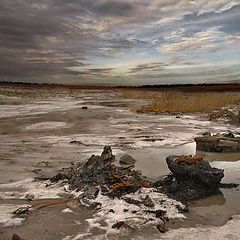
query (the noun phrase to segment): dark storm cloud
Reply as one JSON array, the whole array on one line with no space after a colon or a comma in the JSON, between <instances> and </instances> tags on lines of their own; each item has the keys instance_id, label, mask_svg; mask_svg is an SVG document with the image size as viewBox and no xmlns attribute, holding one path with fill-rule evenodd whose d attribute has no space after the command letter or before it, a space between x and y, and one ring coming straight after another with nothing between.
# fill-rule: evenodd
<instances>
[{"instance_id":1,"label":"dark storm cloud","mask_svg":"<svg viewBox=\"0 0 240 240\"><path fill-rule=\"evenodd\" d=\"M92 78L100 76L112 78L116 69L107 66L102 68L93 61L97 57L104 59L113 58L139 50L143 50L158 53L163 45L171 53L168 57L175 57L171 54L182 51L203 49L204 44L213 45L212 41L200 41L199 35L193 35L210 28L218 27L214 33L221 30L225 33L231 33L232 42L238 42L237 32L240 32L240 14L239 16L240 6L227 8L224 4L231 1L221 0L222 4L215 2L208 3L204 0L195 1L179 0L163 0L159 1L153 0L144 1L132 0L50 0L20 0L16 1L0 0L0 78L24 76L40 76L53 75L64 76L83 76ZM146 63L131 65L130 69L126 68L126 74L132 75L145 72L154 73L165 70L167 64L175 64L172 62L162 63L162 59L155 58ZM179 62L186 65L190 60L183 56ZM194 36L195 43L191 43L190 39L185 39ZM208 51L217 51L218 47L208 49ZM177 43L185 38L184 43ZM175 39L172 33L176 32Z\"/></svg>"},{"instance_id":2,"label":"dark storm cloud","mask_svg":"<svg viewBox=\"0 0 240 240\"><path fill-rule=\"evenodd\" d=\"M111 1L102 4L98 6L97 5L96 11L100 13L101 15L120 16L128 15L130 14L132 9L133 9L132 5L130 3L122 2L115 2Z\"/></svg>"}]
</instances>

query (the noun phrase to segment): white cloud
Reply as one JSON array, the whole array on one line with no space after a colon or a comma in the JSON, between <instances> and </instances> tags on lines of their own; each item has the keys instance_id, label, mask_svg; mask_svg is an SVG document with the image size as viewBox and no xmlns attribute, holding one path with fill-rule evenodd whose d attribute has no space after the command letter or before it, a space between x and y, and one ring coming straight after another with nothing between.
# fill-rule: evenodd
<instances>
[{"instance_id":1,"label":"white cloud","mask_svg":"<svg viewBox=\"0 0 240 240\"><path fill-rule=\"evenodd\" d=\"M219 46L219 44L220 44L225 41L225 33L219 30L218 31L219 27L211 27L213 28L209 28L205 31L198 32L196 33L191 37L185 37L179 38L180 40L179 42L167 44L161 46L157 48L160 52L170 52L189 51L203 49L213 49ZM172 39L177 39L178 35L177 36L175 32L173 32L172 36L176 36L176 37Z\"/></svg>"},{"instance_id":2,"label":"white cloud","mask_svg":"<svg viewBox=\"0 0 240 240\"><path fill-rule=\"evenodd\" d=\"M228 35L228 44L235 44L240 43L240 33L232 35Z\"/></svg>"}]
</instances>

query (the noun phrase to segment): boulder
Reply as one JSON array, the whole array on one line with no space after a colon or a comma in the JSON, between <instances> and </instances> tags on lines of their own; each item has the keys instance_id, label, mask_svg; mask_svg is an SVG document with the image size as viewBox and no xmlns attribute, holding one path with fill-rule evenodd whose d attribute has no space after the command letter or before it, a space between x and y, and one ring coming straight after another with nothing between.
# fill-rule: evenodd
<instances>
[{"instance_id":1,"label":"boulder","mask_svg":"<svg viewBox=\"0 0 240 240\"><path fill-rule=\"evenodd\" d=\"M133 166L135 165L136 161L132 156L125 154L127 155L122 156L119 161L119 162L122 167L126 167Z\"/></svg>"},{"instance_id":2,"label":"boulder","mask_svg":"<svg viewBox=\"0 0 240 240\"><path fill-rule=\"evenodd\" d=\"M189 156L186 157L185 160L179 156L174 155L170 155L172 156L167 157L166 161L169 169L173 174L176 180L179 181L188 181L189 178L195 182L199 184L202 184L207 186L211 188L213 186L219 184L221 180L224 176L223 172L224 170L211 167L208 161L206 161L200 158L196 158ZM192 160L191 161L191 162L187 160L187 157ZM197 159L201 159L198 162Z\"/></svg>"},{"instance_id":3,"label":"boulder","mask_svg":"<svg viewBox=\"0 0 240 240\"><path fill-rule=\"evenodd\" d=\"M211 167L209 163L200 158L188 156L181 156L171 155L166 158L166 160L168 167L172 173L171 175L163 180L159 183L155 182L154 186L160 186L161 191L169 196L178 200L182 202L187 202L193 200L199 199L218 193L220 193L219 186L221 179L224 177L223 170Z\"/></svg>"},{"instance_id":4,"label":"boulder","mask_svg":"<svg viewBox=\"0 0 240 240\"><path fill-rule=\"evenodd\" d=\"M199 150L209 152L240 152L240 137L234 137L231 135L230 134L228 138L225 134L225 136L210 136L198 137L194 138L194 139L196 143L196 149Z\"/></svg>"}]
</instances>

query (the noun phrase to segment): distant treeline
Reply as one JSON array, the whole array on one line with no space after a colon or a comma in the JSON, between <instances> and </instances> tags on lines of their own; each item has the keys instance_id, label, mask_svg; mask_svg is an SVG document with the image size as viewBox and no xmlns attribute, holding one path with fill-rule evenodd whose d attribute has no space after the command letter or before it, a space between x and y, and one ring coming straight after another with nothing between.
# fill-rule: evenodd
<instances>
[{"instance_id":1,"label":"distant treeline","mask_svg":"<svg viewBox=\"0 0 240 240\"><path fill-rule=\"evenodd\" d=\"M197 91L195 92L204 91L236 91L240 90L240 84L235 83L217 84L205 84L207 83L199 84L180 84L158 85L153 85L131 86L109 86L87 85L73 85L59 84L37 83L14 82L1 81L0 82L0 86L8 86L36 88L44 88L53 89L57 88L74 89L132 89L160 91L166 91L168 90L175 91L192 92Z\"/></svg>"}]
</instances>

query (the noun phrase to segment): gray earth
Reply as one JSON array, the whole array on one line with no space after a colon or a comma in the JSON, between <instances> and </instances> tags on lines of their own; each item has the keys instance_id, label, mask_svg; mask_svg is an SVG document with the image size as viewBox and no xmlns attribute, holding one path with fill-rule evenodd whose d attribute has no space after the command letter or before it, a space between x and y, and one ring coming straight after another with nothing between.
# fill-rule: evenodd
<instances>
[{"instance_id":1,"label":"gray earth","mask_svg":"<svg viewBox=\"0 0 240 240\"><path fill-rule=\"evenodd\" d=\"M194 137L199 136L204 132L208 131L216 133L229 130L234 131L240 131L234 126L208 121L204 115L184 115L179 118L174 116L150 114L139 114L134 111L138 105L146 104L147 100L123 99L120 91L104 90L72 90L58 89L52 90L8 88L1 87L0 96L0 192L3 193L9 189L1 188L1 184L11 183L28 178L36 178L44 179L56 174L57 170L87 159L93 154L99 155L106 144L111 146L117 159L126 154L130 155L137 160L135 166L145 175L152 179L156 179L169 173L165 160L168 155L196 154ZM94 211L83 208L72 209L71 213L62 212L66 204L41 209L28 215L22 225L10 227L0 227L0 239L11 239L13 232L17 233L27 240L63 239L68 240L67 236L75 236L80 233L85 234L78 239L93 239L104 234L101 229L95 228L87 233L88 223L85 219L92 218ZM198 224L219 226L225 224L232 215L240 214L239 198L240 194L238 189L223 189L221 194L191 203L185 220L172 220L167 224L168 229L183 227L197 226ZM239 175L240 169L234 164L240 161L239 153L209 153L198 151L197 154L215 165L221 164L225 169L225 176L223 181L240 183ZM155 227L142 227L134 232L127 229L107 238L118 239L122 238L131 239L138 236L147 239L152 239L161 237ZM0 194L0 205L7 204L23 205L30 203L26 200L10 199L2 199ZM48 201L49 199L34 200L31 204L41 201ZM63 197L57 200L67 199Z\"/></svg>"}]
</instances>

